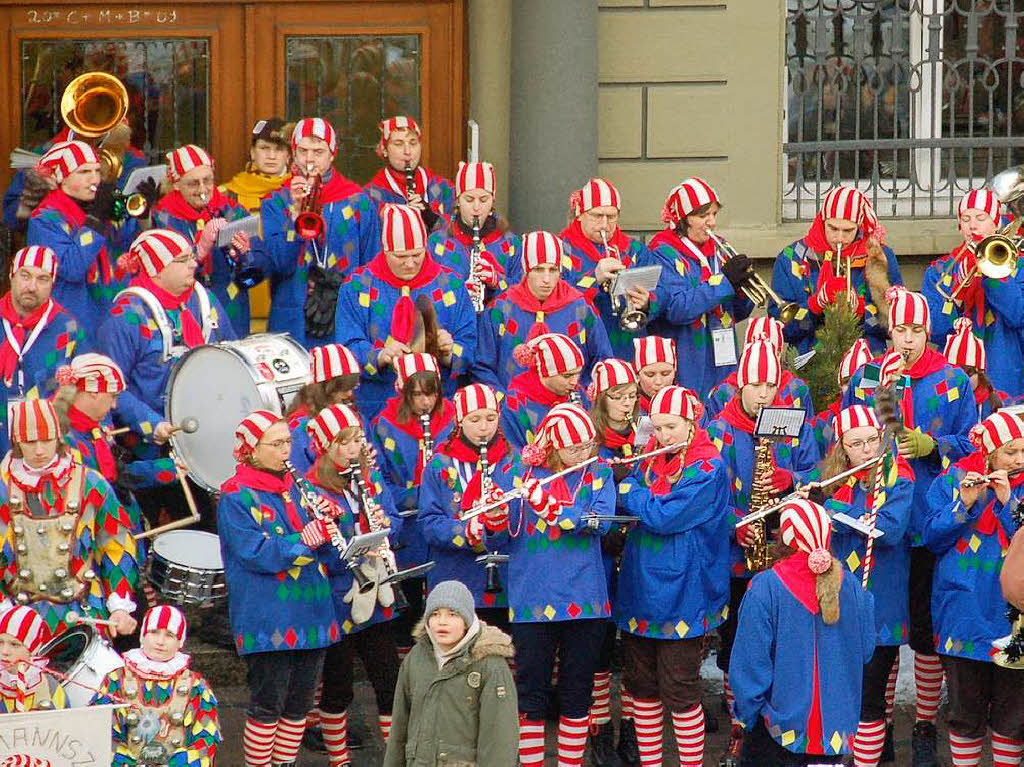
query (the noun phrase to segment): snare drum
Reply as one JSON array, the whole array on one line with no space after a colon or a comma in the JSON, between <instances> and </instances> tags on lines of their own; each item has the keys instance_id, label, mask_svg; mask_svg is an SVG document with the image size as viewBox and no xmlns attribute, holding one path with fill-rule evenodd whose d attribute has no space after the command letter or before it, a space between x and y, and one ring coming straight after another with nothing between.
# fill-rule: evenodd
<instances>
[{"instance_id":1,"label":"snare drum","mask_svg":"<svg viewBox=\"0 0 1024 767\"><path fill-rule=\"evenodd\" d=\"M205 606L220 602L226 598L227 592L219 539L216 534L191 530L177 530L160 534L153 541L147 565L147 576L157 593L174 603Z\"/></svg>"},{"instance_id":2,"label":"snare drum","mask_svg":"<svg viewBox=\"0 0 1024 767\"><path fill-rule=\"evenodd\" d=\"M198 420L198 429L190 434L179 431L172 436L172 443L177 455L187 465L189 476L208 491L217 493L222 483L234 474L233 442L235 429L241 421L255 410L266 409L283 415L296 392L311 381L310 358L307 350L286 334L258 334L243 339L196 347L180 358L170 376L166 396L166 415L169 422L177 424L190 417Z\"/></svg>"},{"instance_id":3,"label":"snare drum","mask_svg":"<svg viewBox=\"0 0 1024 767\"><path fill-rule=\"evenodd\" d=\"M41 655L49 660L47 667L65 676L59 681L71 708L88 706L95 693L108 673L124 665L121 658L94 627L89 625L78 625L58 635L43 647Z\"/></svg>"}]
</instances>

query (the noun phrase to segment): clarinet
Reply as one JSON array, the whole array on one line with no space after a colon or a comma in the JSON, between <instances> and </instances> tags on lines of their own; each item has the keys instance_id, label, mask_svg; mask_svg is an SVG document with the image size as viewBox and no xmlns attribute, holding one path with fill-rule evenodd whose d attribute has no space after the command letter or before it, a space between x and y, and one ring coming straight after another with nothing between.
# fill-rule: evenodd
<instances>
[{"instance_id":1,"label":"clarinet","mask_svg":"<svg viewBox=\"0 0 1024 767\"><path fill-rule=\"evenodd\" d=\"M480 497L485 503L492 489L492 482L489 471L489 463L487 453L487 444L482 442L479 446L479 469L481 473ZM484 563L486 580L485 593L499 593L503 590L500 582L499 563L488 557Z\"/></svg>"},{"instance_id":2,"label":"clarinet","mask_svg":"<svg viewBox=\"0 0 1024 767\"><path fill-rule=\"evenodd\" d=\"M484 309L484 286L477 278L477 273L480 267L481 252L482 248L480 233L480 224L479 217L474 216L472 225L473 235L473 244L470 252L469 275L467 282L473 282L477 283L479 289L473 292L472 297L472 301L475 312L479 315Z\"/></svg>"},{"instance_id":3,"label":"clarinet","mask_svg":"<svg viewBox=\"0 0 1024 767\"><path fill-rule=\"evenodd\" d=\"M406 199L408 202L415 193L415 172L410 163L406 163L404 170L405 182L405 193Z\"/></svg>"},{"instance_id":4,"label":"clarinet","mask_svg":"<svg viewBox=\"0 0 1024 767\"><path fill-rule=\"evenodd\" d=\"M376 518L381 509L367 488L360 464L357 460L349 465L348 470L356 485L359 502L365 514L369 528L369 532L377 532L385 528ZM383 563L386 577L394 575L396 571L392 568L390 556L391 550L389 541L386 537L382 542L378 552ZM409 606L398 583L391 583L394 599L393 606L394 610L404 610ZM368 454L368 449L364 442L364 454ZM390 524L386 525L390 529Z\"/></svg>"},{"instance_id":5,"label":"clarinet","mask_svg":"<svg viewBox=\"0 0 1024 767\"><path fill-rule=\"evenodd\" d=\"M423 433L423 450L424 454L423 463L424 467L431 459L433 454L434 442L430 429L430 413L426 413L418 415Z\"/></svg>"},{"instance_id":6,"label":"clarinet","mask_svg":"<svg viewBox=\"0 0 1024 767\"><path fill-rule=\"evenodd\" d=\"M336 548L347 568L351 571L361 593L369 591L374 585L362 571L357 562L350 559L344 559L344 554L348 546L347 542L335 527L330 539L331 544ZM330 520L319 509L317 503L317 496L306 488L291 461L287 460L285 464L285 468L292 478L299 493L300 502L307 512L316 518L325 521Z\"/></svg>"}]
</instances>

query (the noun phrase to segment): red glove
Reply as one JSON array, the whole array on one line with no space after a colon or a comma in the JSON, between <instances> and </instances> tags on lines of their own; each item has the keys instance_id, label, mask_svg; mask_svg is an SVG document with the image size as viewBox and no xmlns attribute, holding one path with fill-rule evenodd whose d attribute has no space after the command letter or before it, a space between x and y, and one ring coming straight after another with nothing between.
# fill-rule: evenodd
<instances>
[{"instance_id":1,"label":"red glove","mask_svg":"<svg viewBox=\"0 0 1024 767\"><path fill-rule=\"evenodd\" d=\"M311 549L315 549L326 543L329 539L327 524L324 520L316 519L307 523L301 532L300 537L301 541Z\"/></svg>"},{"instance_id":2,"label":"red glove","mask_svg":"<svg viewBox=\"0 0 1024 767\"><path fill-rule=\"evenodd\" d=\"M846 285L845 279L834 276L824 281L823 281L815 295L810 298L808 304L809 308L813 313L820 314L826 306L831 305L835 300L837 295L841 292L845 291Z\"/></svg>"},{"instance_id":3,"label":"red glove","mask_svg":"<svg viewBox=\"0 0 1024 767\"><path fill-rule=\"evenodd\" d=\"M735 535L737 542L740 546L745 546L744 542L751 528L751 525L744 525L736 529Z\"/></svg>"},{"instance_id":4,"label":"red glove","mask_svg":"<svg viewBox=\"0 0 1024 767\"><path fill-rule=\"evenodd\" d=\"M788 470L780 468L776 468L772 473L770 479L770 486L774 494L779 495L783 493L793 486L793 474Z\"/></svg>"},{"instance_id":5,"label":"red glove","mask_svg":"<svg viewBox=\"0 0 1024 767\"><path fill-rule=\"evenodd\" d=\"M481 514L484 525L489 532L497 532L505 528L507 524L508 514L509 510L507 505L501 505L482 515ZM497 486L493 486L484 502L489 504L500 500L505 493Z\"/></svg>"},{"instance_id":6,"label":"red glove","mask_svg":"<svg viewBox=\"0 0 1024 767\"><path fill-rule=\"evenodd\" d=\"M556 522L561 513L563 506L562 502L556 499L545 490L535 478L529 478L524 484L527 502L539 517L550 524Z\"/></svg>"},{"instance_id":7,"label":"red glove","mask_svg":"<svg viewBox=\"0 0 1024 767\"><path fill-rule=\"evenodd\" d=\"M498 288L499 275L493 264L487 258L479 258L478 265L475 277L486 286L492 288Z\"/></svg>"},{"instance_id":8,"label":"red glove","mask_svg":"<svg viewBox=\"0 0 1024 767\"><path fill-rule=\"evenodd\" d=\"M342 512L341 508L336 504L327 498L321 495L317 495L315 501L315 506L320 515L327 519L336 519Z\"/></svg>"},{"instance_id":9,"label":"red glove","mask_svg":"<svg viewBox=\"0 0 1024 767\"><path fill-rule=\"evenodd\" d=\"M196 247L196 255L199 262L203 264L211 255L212 251L216 244L218 235L220 230L227 222L222 218L213 218L204 225L204 227L197 240Z\"/></svg>"},{"instance_id":10,"label":"red glove","mask_svg":"<svg viewBox=\"0 0 1024 767\"><path fill-rule=\"evenodd\" d=\"M482 514L472 518L467 522L465 531L467 540L472 546L477 546L482 542L484 535L484 524L482 518Z\"/></svg>"}]
</instances>

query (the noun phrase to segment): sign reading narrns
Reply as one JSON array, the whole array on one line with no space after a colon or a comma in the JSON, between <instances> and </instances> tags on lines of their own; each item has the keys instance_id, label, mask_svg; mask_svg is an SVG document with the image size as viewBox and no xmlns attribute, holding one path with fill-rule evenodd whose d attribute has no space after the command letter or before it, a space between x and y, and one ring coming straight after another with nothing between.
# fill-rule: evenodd
<instances>
[{"instance_id":1,"label":"sign reading narrns","mask_svg":"<svg viewBox=\"0 0 1024 767\"><path fill-rule=\"evenodd\" d=\"M0 767L109 767L112 758L111 745L112 705L105 705L54 711L39 711L20 714L5 714L0 717Z\"/></svg>"}]
</instances>

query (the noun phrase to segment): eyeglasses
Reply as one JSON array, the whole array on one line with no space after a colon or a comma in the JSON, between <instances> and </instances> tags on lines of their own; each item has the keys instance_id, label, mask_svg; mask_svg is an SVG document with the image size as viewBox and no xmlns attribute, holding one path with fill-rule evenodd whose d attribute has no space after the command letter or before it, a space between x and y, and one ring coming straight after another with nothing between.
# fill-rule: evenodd
<instances>
[{"instance_id":1,"label":"eyeglasses","mask_svg":"<svg viewBox=\"0 0 1024 767\"><path fill-rule=\"evenodd\" d=\"M198 263L198 258L196 254L192 253L186 256L173 259L171 263L184 264L188 264L194 261L194 262Z\"/></svg>"},{"instance_id":2,"label":"eyeglasses","mask_svg":"<svg viewBox=\"0 0 1024 767\"><path fill-rule=\"evenodd\" d=\"M848 450L860 451L866 447L871 448L877 447L881 442L881 438L880 434L865 440L859 440L848 442L844 439L843 444L844 448Z\"/></svg>"},{"instance_id":3,"label":"eyeglasses","mask_svg":"<svg viewBox=\"0 0 1024 767\"><path fill-rule=\"evenodd\" d=\"M578 455L591 452L595 446L595 442L591 441L583 443L568 446L562 449L566 453L573 455Z\"/></svg>"},{"instance_id":4,"label":"eyeglasses","mask_svg":"<svg viewBox=\"0 0 1024 767\"><path fill-rule=\"evenodd\" d=\"M288 437L283 439L262 443L263 446L269 447L273 449L280 449L286 446L290 446L292 443L292 438Z\"/></svg>"}]
</instances>

